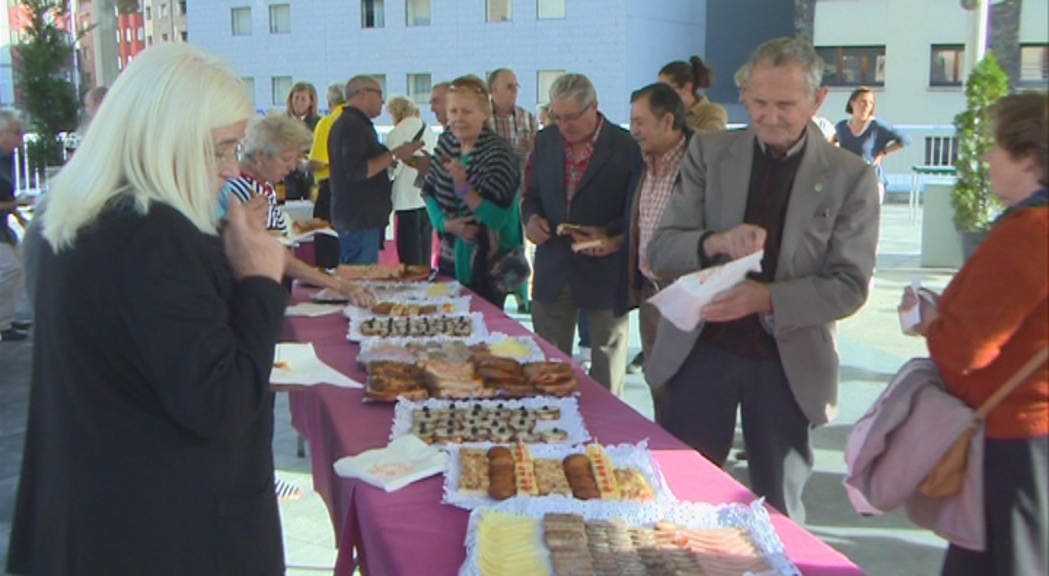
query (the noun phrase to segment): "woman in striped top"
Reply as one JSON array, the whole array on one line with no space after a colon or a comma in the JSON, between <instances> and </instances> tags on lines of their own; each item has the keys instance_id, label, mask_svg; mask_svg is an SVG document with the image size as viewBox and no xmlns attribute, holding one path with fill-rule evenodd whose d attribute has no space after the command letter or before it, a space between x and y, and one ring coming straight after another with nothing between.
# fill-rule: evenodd
<instances>
[{"instance_id":1,"label":"woman in striped top","mask_svg":"<svg viewBox=\"0 0 1049 576\"><path fill-rule=\"evenodd\" d=\"M273 183L282 180L298 164L300 152L312 142L312 135L303 123L296 119L284 115L273 114L255 119L249 126L239 153L240 176L227 181L220 195L220 207L224 214L232 197L246 204L256 197L264 197L266 201L266 228L276 235L284 235L290 227L285 214L278 205ZM338 277L327 274L292 256L288 256L285 272L287 276L341 293L354 303L360 305L369 305L373 298L370 292ZM314 219L303 223L293 222L291 227L297 230L310 230L319 226L326 227L328 223Z\"/></svg>"},{"instance_id":2,"label":"woman in striped top","mask_svg":"<svg viewBox=\"0 0 1049 576\"><path fill-rule=\"evenodd\" d=\"M507 296L493 284L489 272L491 264L498 258L523 245L519 206L515 196L520 184L520 173L514 149L486 126L492 108L484 82L475 76L464 76L453 81L448 90L447 104L449 127L440 137L435 152L435 159L423 185L423 194L434 229L441 231L441 250L439 267L442 273L452 276L501 309Z\"/></svg>"}]
</instances>

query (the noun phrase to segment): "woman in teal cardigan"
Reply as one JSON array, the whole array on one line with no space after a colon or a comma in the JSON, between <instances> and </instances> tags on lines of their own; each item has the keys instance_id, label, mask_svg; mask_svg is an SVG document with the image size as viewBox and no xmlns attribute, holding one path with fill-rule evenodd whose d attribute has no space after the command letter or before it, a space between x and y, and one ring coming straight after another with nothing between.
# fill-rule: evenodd
<instances>
[{"instance_id":1,"label":"woman in teal cardigan","mask_svg":"<svg viewBox=\"0 0 1049 576\"><path fill-rule=\"evenodd\" d=\"M513 148L486 126L491 109L485 85L479 78L467 76L455 80L449 88L447 101L449 126L439 139L431 167L422 190L428 213L435 229L441 232L440 272L451 276L501 309L507 296L493 281L489 273L492 264L499 258L523 245L519 205L515 196L520 184L520 174Z\"/></svg>"}]
</instances>

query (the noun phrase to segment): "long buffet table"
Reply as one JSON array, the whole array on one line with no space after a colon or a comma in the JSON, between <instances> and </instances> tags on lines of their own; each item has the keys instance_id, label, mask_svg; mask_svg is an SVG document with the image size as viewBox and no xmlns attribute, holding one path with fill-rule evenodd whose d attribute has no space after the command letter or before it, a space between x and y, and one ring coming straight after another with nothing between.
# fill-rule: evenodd
<instances>
[{"instance_id":1,"label":"long buffet table","mask_svg":"<svg viewBox=\"0 0 1049 576\"><path fill-rule=\"evenodd\" d=\"M340 458L387 444L393 416L392 404L363 404L363 390L321 385L290 392L292 425L309 441L314 487L328 506L339 549L335 575L351 576L358 561L366 575L455 575L465 558L464 541L469 512L442 503L442 476L434 476L390 494L359 481L336 476L332 464ZM679 500L751 503L756 497L737 481L601 387L578 368L580 410L594 439L603 444L635 443L646 439L673 493ZM365 368L356 361L359 346L346 340L347 321L340 313L318 317L288 317L286 325L286 339L311 342L322 361L362 383L366 380ZM851 561L781 514L772 511L772 521L788 555L804 575L863 574ZM475 296L472 309L483 313L490 331L514 335L530 334L525 328L488 303ZM565 358L555 347L536 337L548 357ZM296 287L292 301L304 301L311 291Z\"/></svg>"}]
</instances>

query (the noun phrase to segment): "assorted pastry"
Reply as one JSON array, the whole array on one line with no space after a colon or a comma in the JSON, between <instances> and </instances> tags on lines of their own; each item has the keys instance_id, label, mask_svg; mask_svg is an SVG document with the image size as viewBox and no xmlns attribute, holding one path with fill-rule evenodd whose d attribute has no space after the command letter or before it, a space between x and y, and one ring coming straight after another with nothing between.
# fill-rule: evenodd
<instances>
[{"instance_id":1,"label":"assorted pastry","mask_svg":"<svg viewBox=\"0 0 1049 576\"><path fill-rule=\"evenodd\" d=\"M371 313L381 316L407 317L424 315L445 314L452 314L457 311L455 304L451 302L446 302L438 304L427 304L422 301L416 302L399 302L381 301L372 305L370 308Z\"/></svg>"},{"instance_id":2,"label":"assorted pastry","mask_svg":"<svg viewBox=\"0 0 1049 576\"><path fill-rule=\"evenodd\" d=\"M473 332L474 318L468 314L458 316L426 316L404 317L373 317L360 321L360 332L363 337L433 337L440 336L461 337L470 336Z\"/></svg>"},{"instance_id":3,"label":"assorted pastry","mask_svg":"<svg viewBox=\"0 0 1049 576\"><path fill-rule=\"evenodd\" d=\"M427 391L418 386L423 373L418 366L411 364L383 361L376 361L369 365L367 384L364 393L365 399L378 402L394 402L400 397L412 400L422 400L428 397Z\"/></svg>"},{"instance_id":4,"label":"assorted pastry","mask_svg":"<svg viewBox=\"0 0 1049 576\"><path fill-rule=\"evenodd\" d=\"M581 515L565 513L547 513L540 518L485 511L478 527L477 570L484 576L521 574L566 576L585 575L615 576L624 575L733 575L768 572L772 569L745 530L737 528L691 528L666 521L633 528L624 519L600 520L585 520Z\"/></svg>"},{"instance_id":5,"label":"assorted pastry","mask_svg":"<svg viewBox=\"0 0 1049 576\"><path fill-rule=\"evenodd\" d=\"M382 356L397 359L418 369L403 371L403 390L412 390L414 398L427 397L457 399L502 397L569 396L578 389L575 374L569 363L543 362L520 364L515 360L489 355L484 344L470 346L452 341L442 343L427 343L424 350L413 350L414 354L427 359L414 362L409 361L411 354L397 357L392 349ZM387 366L394 361L373 361L368 364L369 375L374 365ZM368 400L379 401L379 396L365 396ZM409 385L409 378L415 378L414 385ZM459 360L464 354L469 358L465 361ZM395 395L388 400L396 400ZM371 349L374 353L378 346Z\"/></svg>"},{"instance_id":6,"label":"assorted pastry","mask_svg":"<svg viewBox=\"0 0 1049 576\"><path fill-rule=\"evenodd\" d=\"M424 280L430 277L432 271L430 267L426 266L402 264L373 264L369 265L339 265L334 272L341 277L352 280L383 281L401 281Z\"/></svg>"},{"instance_id":7,"label":"assorted pastry","mask_svg":"<svg viewBox=\"0 0 1049 576\"><path fill-rule=\"evenodd\" d=\"M409 432L429 444L485 442L506 443L515 442L544 444L561 443L567 441L569 432L555 427L538 428L537 423L544 421L555 421L561 418L561 410L554 406L509 408L501 403L491 406L475 403L452 404L446 408L432 408L425 406L413 410Z\"/></svg>"},{"instance_id":8,"label":"assorted pastry","mask_svg":"<svg viewBox=\"0 0 1049 576\"><path fill-rule=\"evenodd\" d=\"M458 450L459 475L458 490L461 496L487 496L500 501L515 496L542 496L555 495L570 496L583 500L624 500L647 502L655 501L655 492L644 474L637 468L614 468L603 447L597 444L587 445L585 454L576 453L560 459L546 458L533 458L527 445L516 444L509 447L497 446L490 448L463 447Z\"/></svg>"}]
</instances>

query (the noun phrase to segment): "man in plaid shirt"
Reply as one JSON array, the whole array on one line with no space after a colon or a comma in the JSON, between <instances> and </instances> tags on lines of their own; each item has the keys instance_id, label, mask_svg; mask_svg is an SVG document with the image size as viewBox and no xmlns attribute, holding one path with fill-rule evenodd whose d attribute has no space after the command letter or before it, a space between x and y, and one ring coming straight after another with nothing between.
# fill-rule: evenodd
<instances>
[{"instance_id":1,"label":"man in plaid shirt","mask_svg":"<svg viewBox=\"0 0 1049 576\"><path fill-rule=\"evenodd\" d=\"M513 71L506 68L498 68L489 74L487 81L492 103L492 114L489 120L489 127L500 136L510 143L518 158L521 175L526 173L528 159L533 149L538 126L537 118L531 113L516 104L520 85ZM518 311L523 314L530 311L526 285L520 291L514 295L518 303ZM526 253L531 263L534 247L530 245Z\"/></svg>"}]
</instances>

